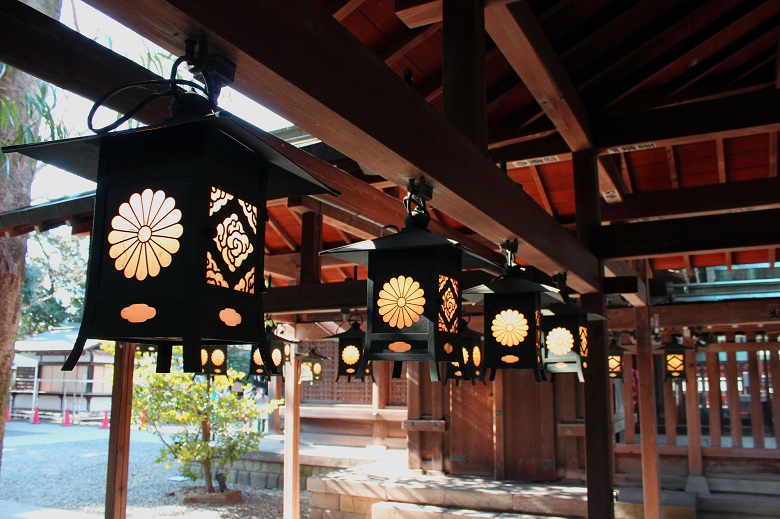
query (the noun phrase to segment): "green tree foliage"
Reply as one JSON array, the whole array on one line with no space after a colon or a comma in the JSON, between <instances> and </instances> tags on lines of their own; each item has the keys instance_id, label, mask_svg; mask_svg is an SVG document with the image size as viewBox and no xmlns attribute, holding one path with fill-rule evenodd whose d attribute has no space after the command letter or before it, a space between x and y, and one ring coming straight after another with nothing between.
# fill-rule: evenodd
<instances>
[{"instance_id":1,"label":"green tree foliage","mask_svg":"<svg viewBox=\"0 0 780 519\"><path fill-rule=\"evenodd\" d=\"M58 325L65 321L79 322L81 318L85 291L87 259L88 255L86 238L72 236L61 232L53 232L39 233L35 232L28 236L33 245L28 248L26 260L26 276L24 282L22 296L22 309L19 326L18 337L24 338L46 331L52 326Z\"/></svg>"},{"instance_id":2,"label":"green tree foliage","mask_svg":"<svg viewBox=\"0 0 780 519\"><path fill-rule=\"evenodd\" d=\"M188 374L181 371L181 357L174 348L173 366L170 374L156 374L153 356L140 355L136 363L133 399L133 421L143 430L152 431L160 437L164 444L157 461L171 467L176 461L185 475L193 475L189 468L193 463L201 466L208 493L214 491L212 470L217 467L223 467L258 447L262 436L256 426L262 412L270 413L278 409L279 402L262 405L257 404L254 398L243 398L243 392L231 392L234 383L245 375L229 368L227 376L209 376Z\"/></svg>"}]
</instances>

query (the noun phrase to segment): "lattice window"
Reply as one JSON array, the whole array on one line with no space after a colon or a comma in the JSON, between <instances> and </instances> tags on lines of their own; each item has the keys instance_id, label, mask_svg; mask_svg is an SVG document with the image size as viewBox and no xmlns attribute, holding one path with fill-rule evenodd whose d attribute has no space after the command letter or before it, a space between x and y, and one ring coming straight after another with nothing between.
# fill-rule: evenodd
<instances>
[{"instance_id":1,"label":"lattice window","mask_svg":"<svg viewBox=\"0 0 780 519\"><path fill-rule=\"evenodd\" d=\"M407 401L407 381L406 379L407 363L404 362L401 377L397 379L391 379L390 388L389 405L406 405Z\"/></svg>"}]
</instances>

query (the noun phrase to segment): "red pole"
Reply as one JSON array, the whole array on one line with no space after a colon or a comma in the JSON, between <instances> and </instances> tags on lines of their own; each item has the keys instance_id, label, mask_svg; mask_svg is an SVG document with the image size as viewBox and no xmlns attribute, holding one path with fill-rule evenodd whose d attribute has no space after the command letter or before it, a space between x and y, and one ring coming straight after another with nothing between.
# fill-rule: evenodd
<instances>
[{"instance_id":1,"label":"red pole","mask_svg":"<svg viewBox=\"0 0 780 519\"><path fill-rule=\"evenodd\" d=\"M34 416L32 422L34 424L39 424L40 422L39 413L39 409L40 408L36 407L34 412Z\"/></svg>"}]
</instances>

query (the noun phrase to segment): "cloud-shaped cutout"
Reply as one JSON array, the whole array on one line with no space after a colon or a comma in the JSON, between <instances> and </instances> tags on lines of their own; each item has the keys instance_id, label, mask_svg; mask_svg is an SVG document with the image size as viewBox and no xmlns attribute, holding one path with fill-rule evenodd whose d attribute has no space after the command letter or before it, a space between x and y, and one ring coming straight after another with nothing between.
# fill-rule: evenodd
<instances>
[{"instance_id":1,"label":"cloud-shaped cutout","mask_svg":"<svg viewBox=\"0 0 780 519\"><path fill-rule=\"evenodd\" d=\"M120 310L120 316L124 319L132 323L142 323L156 316L156 310L155 308L145 304L133 304Z\"/></svg>"},{"instance_id":2,"label":"cloud-shaped cutout","mask_svg":"<svg viewBox=\"0 0 780 519\"><path fill-rule=\"evenodd\" d=\"M242 322L242 318L240 314L235 310L231 308L225 308L219 312L219 317L222 322L226 325L232 327L236 326Z\"/></svg>"},{"instance_id":3,"label":"cloud-shaped cutout","mask_svg":"<svg viewBox=\"0 0 780 519\"><path fill-rule=\"evenodd\" d=\"M506 363L512 364L517 362L520 360L518 356L512 355L506 355L501 358L502 361Z\"/></svg>"},{"instance_id":4,"label":"cloud-shaped cutout","mask_svg":"<svg viewBox=\"0 0 780 519\"><path fill-rule=\"evenodd\" d=\"M412 346L405 342L394 342L388 345L388 349L396 353L402 353L411 350Z\"/></svg>"}]
</instances>

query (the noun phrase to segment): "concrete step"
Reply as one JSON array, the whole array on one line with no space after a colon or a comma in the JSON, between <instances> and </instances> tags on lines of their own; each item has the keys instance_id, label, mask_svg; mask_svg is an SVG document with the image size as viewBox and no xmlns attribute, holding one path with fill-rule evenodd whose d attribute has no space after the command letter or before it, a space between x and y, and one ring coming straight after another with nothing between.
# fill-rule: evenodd
<instances>
[{"instance_id":1,"label":"concrete step","mask_svg":"<svg viewBox=\"0 0 780 519\"><path fill-rule=\"evenodd\" d=\"M560 516L546 516L499 512L469 510L457 508L446 508L437 506L387 501L383 501L372 504L371 513L372 519L499 519L567 519Z\"/></svg>"},{"instance_id":2,"label":"concrete step","mask_svg":"<svg viewBox=\"0 0 780 519\"><path fill-rule=\"evenodd\" d=\"M743 519L752 518L780 518L780 497L767 495L727 493L718 492L707 495L697 495L697 518L738 518Z\"/></svg>"}]
</instances>

